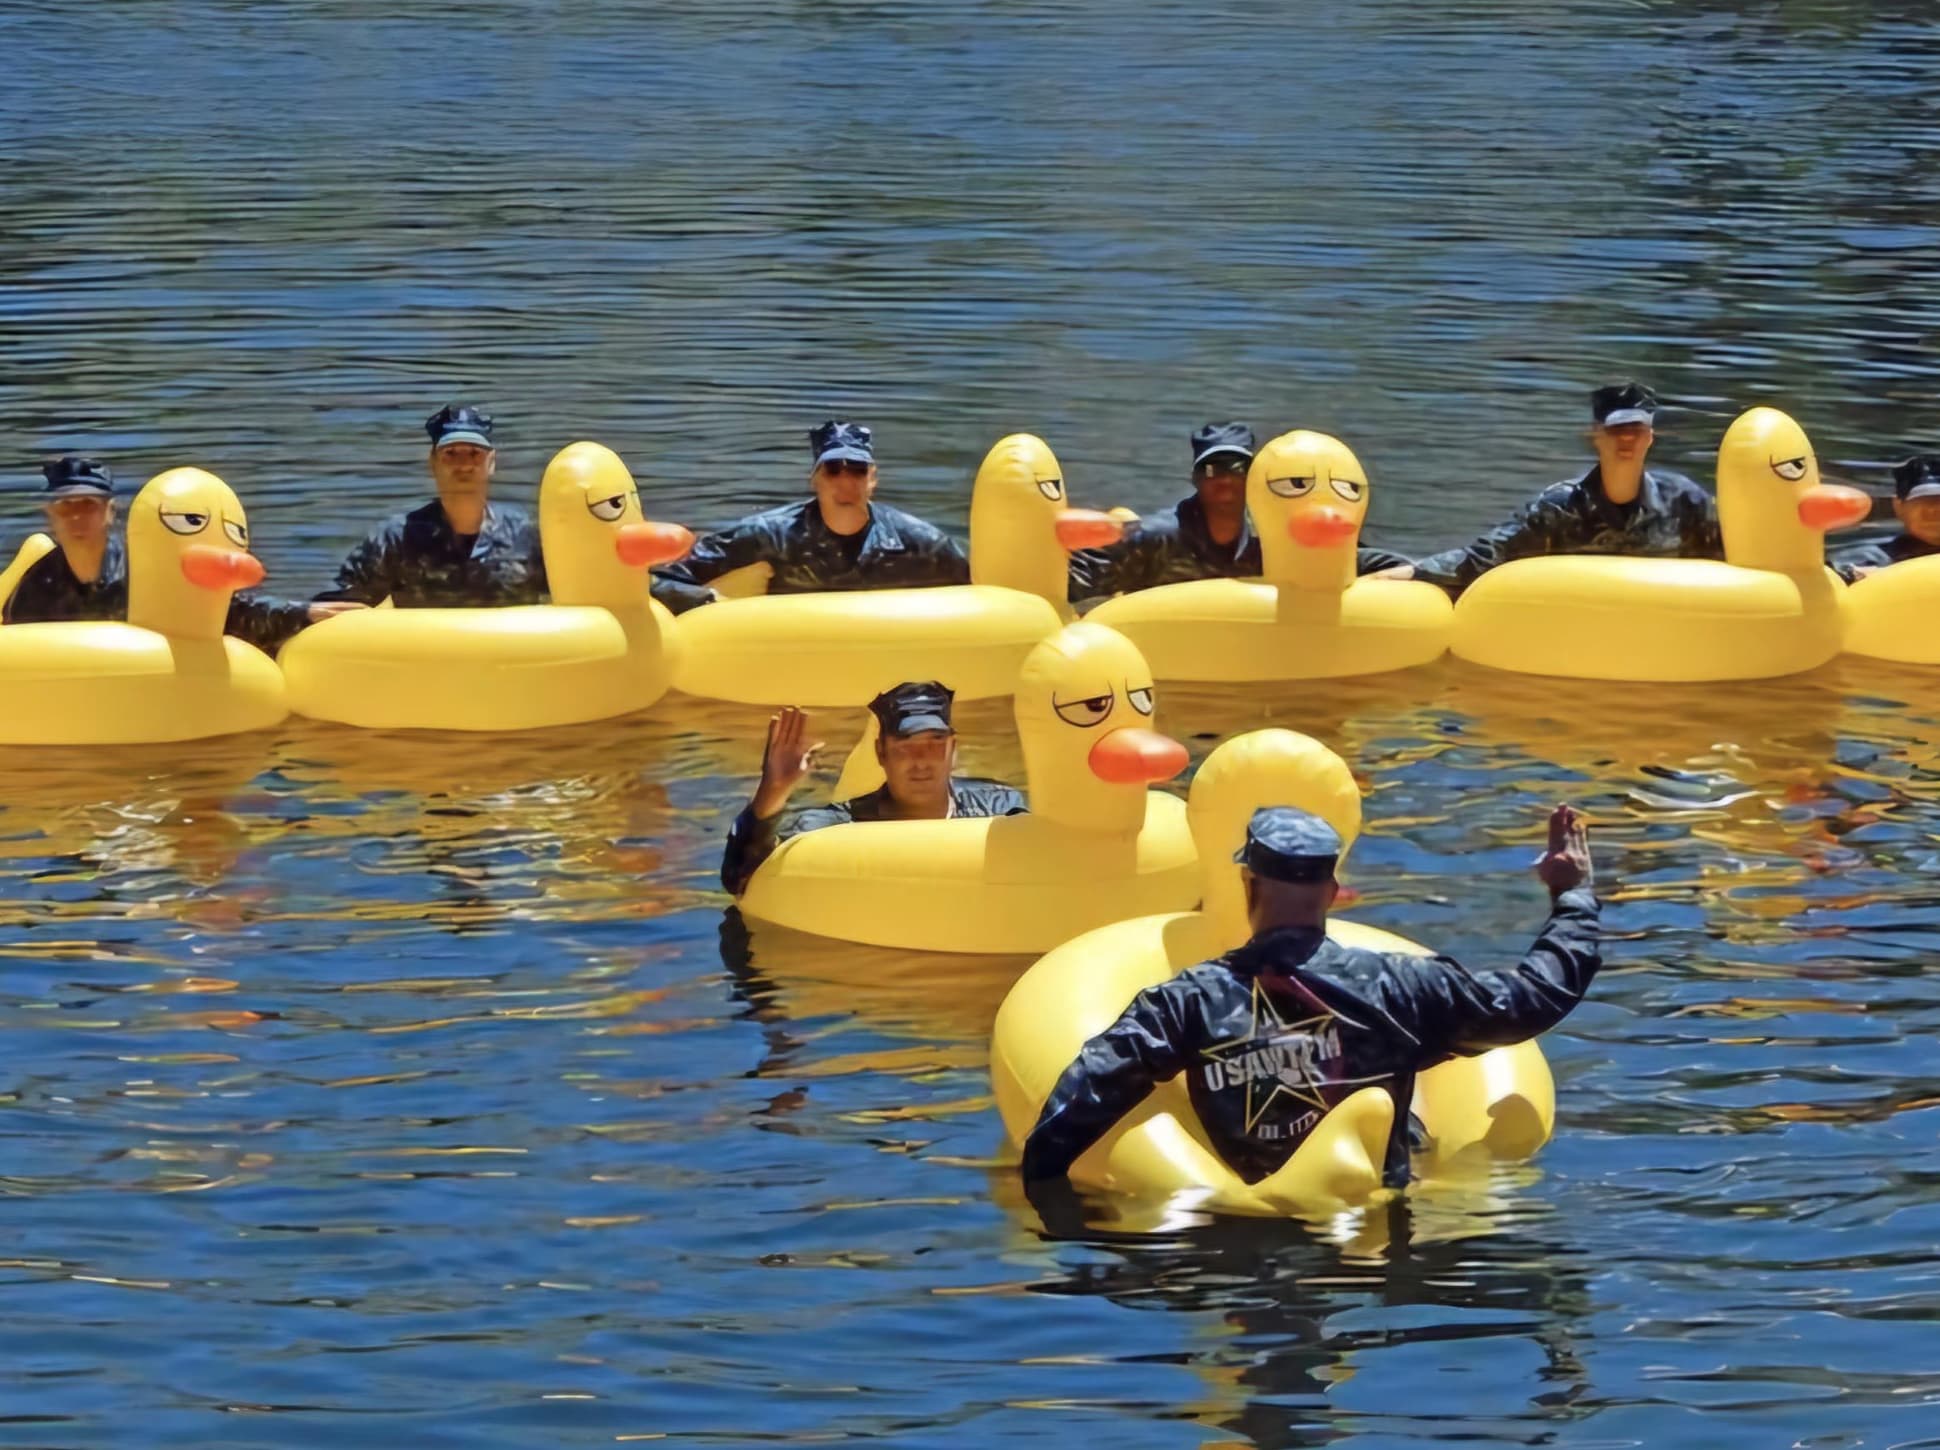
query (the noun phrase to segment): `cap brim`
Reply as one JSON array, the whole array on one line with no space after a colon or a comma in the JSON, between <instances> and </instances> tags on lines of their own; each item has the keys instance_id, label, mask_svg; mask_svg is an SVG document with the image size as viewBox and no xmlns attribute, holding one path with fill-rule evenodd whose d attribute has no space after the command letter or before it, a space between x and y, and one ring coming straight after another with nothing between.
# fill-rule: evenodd
<instances>
[{"instance_id":1,"label":"cap brim","mask_svg":"<svg viewBox=\"0 0 1940 1450\"><path fill-rule=\"evenodd\" d=\"M1208 459L1223 455L1230 455L1249 461L1255 456L1253 452L1237 445L1216 445L1195 455L1192 466L1197 467Z\"/></svg>"},{"instance_id":2,"label":"cap brim","mask_svg":"<svg viewBox=\"0 0 1940 1450\"><path fill-rule=\"evenodd\" d=\"M1599 421L1600 425L1605 427L1633 424L1653 424L1655 413L1650 410L1638 408L1615 409Z\"/></svg>"},{"instance_id":3,"label":"cap brim","mask_svg":"<svg viewBox=\"0 0 1940 1450\"><path fill-rule=\"evenodd\" d=\"M490 449L493 445L489 437L475 430L455 429L440 436L435 446L438 450L454 444L470 444Z\"/></svg>"},{"instance_id":4,"label":"cap brim","mask_svg":"<svg viewBox=\"0 0 1940 1450\"><path fill-rule=\"evenodd\" d=\"M1940 480L1929 479L1916 485L1903 494L1897 496L1904 501L1922 498L1940 497Z\"/></svg>"},{"instance_id":5,"label":"cap brim","mask_svg":"<svg viewBox=\"0 0 1940 1450\"><path fill-rule=\"evenodd\" d=\"M874 462L872 454L859 448L847 445L843 445L825 451L817 455L814 463L817 468L830 461L852 461L870 464Z\"/></svg>"},{"instance_id":6,"label":"cap brim","mask_svg":"<svg viewBox=\"0 0 1940 1450\"><path fill-rule=\"evenodd\" d=\"M937 732L950 733L953 728L948 720L934 713L921 713L907 716L897 721L892 729L886 732L894 737L899 738L926 732Z\"/></svg>"},{"instance_id":7,"label":"cap brim","mask_svg":"<svg viewBox=\"0 0 1940 1450\"><path fill-rule=\"evenodd\" d=\"M90 483L71 483L47 490L42 497L55 499L71 497L88 497L111 498L115 495L113 489Z\"/></svg>"}]
</instances>

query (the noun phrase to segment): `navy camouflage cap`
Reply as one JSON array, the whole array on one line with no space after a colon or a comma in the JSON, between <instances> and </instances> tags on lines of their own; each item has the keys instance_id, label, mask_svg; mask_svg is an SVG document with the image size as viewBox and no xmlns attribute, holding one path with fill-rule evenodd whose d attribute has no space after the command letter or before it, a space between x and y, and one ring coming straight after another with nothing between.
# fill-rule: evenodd
<instances>
[{"instance_id":1,"label":"navy camouflage cap","mask_svg":"<svg viewBox=\"0 0 1940 1450\"><path fill-rule=\"evenodd\" d=\"M1256 810L1249 821L1246 840L1233 859L1260 877L1291 883L1324 882L1333 876L1343 844L1339 833L1321 817L1295 807L1267 807Z\"/></svg>"},{"instance_id":2,"label":"navy camouflage cap","mask_svg":"<svg viewBox=\"0 0 1940 1450\"><path fill-rule=\"evenodd\" d=\"M74 455L66 455L43 464L42 471L46 480L47 498L59 498L85 496L112 497L115 492L112 471L107 465L93 458Z\"/></svg>"},{"instance_id":3,"label":"navy camouflage cap","mask_svg":"<svg viewBox=\"0 0 1940 1450\"><path fill-rule=\"evenodd\" d=\"M1616 426L1639 423L1651 424L1659 407L1657 398L1650 389L1634 381L1598 387L1591 394L1592 415L1596 423L1605 426Z\"/></svg>"},{"instance_id":4,"label":"navy camouflage cap","mask_svg":"<svg viewBox=\"0 0 1940 1450\"><path fill-rule=\"evenodd\" d=\"M817 425L808 433L815 467L831 461L853 461L873 464L873 437L871 429L864 425L844 421L830 420Z\"/></svg>"},{"instance_id":5,"label":"navy camouflage cap","mask_svg":"<svg viewBox=\"0 0 1940 1450\"><path fill-rule=\"evenodd\" d=\"M1912 456L1895 467L1892 474L1897 498L1903 500L1940 496L1940 455L1925 454Z\"/></svg>"},{"instance_id":6,"label":"navy camouflage cap","mask_svg":"<svg viewBox=\"0 0 1940 1450\"><path fill-rule=\"evenodd\" d=\"M1256 435L1250 427L1239 421L1208 423L1194 432L1191 441L1193 465L1196 469L1213 457L1225 454L1250 462L1257 449Z\"/></svg>"},{"instance_id":7,"label":"navy camouflage cap","mask_svg":"<svg viewBox=\"0 0 1940 1450\"><path fill-rule=\"evenodd\" d=\"M869 707L878 720L882 736L900 738L928 731L952 732L951 713L954 692L937 681L903 683L881 693L872 700Z\"/></svg>"},{"instance_id":8,"label":"navy camouflage cap","mask_svg":"<svg viewBox=\"0 0 1940 1450\"><path fill-rule=\"evenodd\" d=\"M425 427L435 449L453 444L466 443L493 449L492 439L493 419L479 408L469 405L448 404L426 420Z\"/></svg>"}]
</instances>

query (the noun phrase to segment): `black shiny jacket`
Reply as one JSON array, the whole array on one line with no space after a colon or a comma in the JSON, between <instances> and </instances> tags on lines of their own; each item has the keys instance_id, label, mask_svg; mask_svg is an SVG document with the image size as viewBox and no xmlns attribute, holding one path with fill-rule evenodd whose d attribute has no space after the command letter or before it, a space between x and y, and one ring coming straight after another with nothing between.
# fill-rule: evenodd
<instances>
[{"instance_id":1,"label":"black shiny jacket","mask_svg":"<svg viewBox=\"0 0 1940 1450\"><path fill-rule=\"evenodd\" d=\"M1926 544L1910 533L1904 533L1883 541L1850 545L1835 552L1828 559L1829 564L1848 584L1860 578L1859 570L1884 568L1896 563L1940 554L1940 546Z\"/></svg>"},{"instance_id":2,"label":"black shiny jacket","mask_svg":"<svg viewBox=\"0 0 1940 1450\"><path fill-rule=\"evenodd\" d=\"M1248 1182L1257 1181L1285 1164L1330 1107L1364 1086L1386 1086L1401 1107L1386 1159L1389 1182L1406 1181L1406 1125L1415 1074L1455 1055L1471 1055L1536 1036L1559 1023L1581 999L1599 967L1599 902L1581 888L1556 897L1539 939L1513 969L1471 972L1447 957L1387 954L1341 947L1316 930L1286 929L1262 934L1240 948L1140 993L1112 1027L1090 1040L1056 1084L1024 1147L1022 1169L1027 1179L1059 1176L1160 1082L1186 1072L1192 1106L1221 1157Z\"/></svg>"},{"instance_id":3,"label":"black shiny jacket","mask_svg":"<svg viewBox=\"0 0 1940 1450\"><path fill-rule=\"evenodd\" d=\"M440 502L435 498L419 508L393 516L351 551L337 571L335 587L317 598L354 601L375 606L388 596L396 608L501 606L545 603L549 593L539 532L529 515L517 507L488 503L478 534L468 539L453 532Z\"/></svg>"}]
</instances>

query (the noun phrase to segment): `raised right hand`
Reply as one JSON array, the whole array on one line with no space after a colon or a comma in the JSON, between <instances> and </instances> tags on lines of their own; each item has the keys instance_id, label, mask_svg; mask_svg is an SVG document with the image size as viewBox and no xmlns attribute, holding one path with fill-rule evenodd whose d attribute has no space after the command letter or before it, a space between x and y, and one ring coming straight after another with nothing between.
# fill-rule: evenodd
<instances>
[{"instance_id":1,"label":"raised right hand","mask_svg":"<svg viewBox=\"0 0 1940 1450\"><path fill-rule=\"evenodd\" d=\"M760 780L753 803L754 815L766 820L780 813L795 788L814 766L825 742L804 743L807 735L808 717L804 709L786 706L771 718Z\"/></svg>"},{"instance_id":2,"label":"raised right hand","mask_svg":"<svg viewBox=\"0 0 1940 1450\"><path fill-rule=\"evenodd\" d=\"M1536 873L1554 897L1574 888L1593 884L1593 875L1585 827L1579 813L1569 804L1556 806L1550 818L1547 850L1535 865Z\"/></svg>"}]
</instances>

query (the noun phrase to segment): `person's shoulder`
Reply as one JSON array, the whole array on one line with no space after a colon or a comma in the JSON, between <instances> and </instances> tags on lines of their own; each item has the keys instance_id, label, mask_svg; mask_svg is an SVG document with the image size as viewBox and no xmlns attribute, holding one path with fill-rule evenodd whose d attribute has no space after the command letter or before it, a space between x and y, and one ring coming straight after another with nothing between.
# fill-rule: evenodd
<instances>
[{"instance_id":1,"label":"person's shoulder","mask_svg":"<svg viewBox=\"0 0 1940 1450\"><path fill-rule=\"evenodd\" d=\"M948 540L950 536L940 527L912 513L894 506L871 501L872 513L879 524L886 524L904 539Z\"/></svg>"},{"instance_id":2,"label":"person's shoulder","mask_svg":"<svg viewBox=\"0 0 1940 1450\"><path fill-rule=\"evenodd\" d=\"M1545 487L1531 500L1529 507L1533 509L1573 509L1583 505L1592 497L1589 483L1590 473L1581 474L1554 482Z\"/></svg>"},{"instance_id":3,"label":"person's shoulder","mask_svg":"<svg viewBox=\"0 0 1940 1450\"><path fill-rule=\"evenodd\" d=\"M1645 473L1661 493L1709 500L1711 495L1703 486L1685 474L1670 469L1648 468Z\"/></svg>"},{"instance_id":4,"label":"person's shoulder","mask_svg":"<svg viewBox=\"0 0 1940 1450\"><path fill-rule=\"evenodd\" d=\"M951 784L958 801L978 807L978 813L985 816L997 816L1028 813L1028 796L1016 787L992 779L976 777L956 777Z\"/></svg>"},{"instance_id":5,"label":"person's shoulder","mask_svg":"<svg viewBox=\"0 0 1940 1450\"><path fill-rule=\"evenodd\" d=\"M740 532L784 532L800 523L815 500L811 499L774 506L745 515L713 532L721 534L732 534Z\"/></svg>"}]
</instances>

